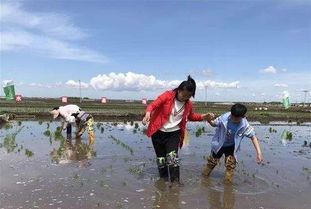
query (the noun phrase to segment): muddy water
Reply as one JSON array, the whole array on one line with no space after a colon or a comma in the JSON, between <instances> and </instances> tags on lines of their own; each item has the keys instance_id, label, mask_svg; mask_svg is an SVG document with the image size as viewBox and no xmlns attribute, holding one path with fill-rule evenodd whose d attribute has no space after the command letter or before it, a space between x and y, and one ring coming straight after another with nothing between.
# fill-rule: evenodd
<instances>
[{"instance_id":1,"label":"muddy water","mask_svg":"<svg viewBox=\"0 0 311 209\"><path fill-rule=\"evenodd\" d=\"M143 133L144 128L141 124L129 123L103 123L96 126L96 142L93 150L87 149L87 134L83 134L82 141L66 140L55 131L58 123L25 121L4 126L0 131L1 142L0 155L0 208L131 208L135 209L146 208L192 208L213 208L218 209L222 208L231 209L235 208L305 209L310 208L311 202L311 149L308 145L311 141L310 126L269 125L265 126L256 125L255 129L260 140L265 160L264 166L257 165L255 160L256 156L250 140L243 139L242 149L239 154L239 162L234 181L232 185L223 185L224 172L223 159L221 165L216 167L208 179L201 176L201 170L210 151L210 144L214 129L202 123L192 123L188 124L189 134L189 143L180 152L181 164L181 176L184 186L174 185L171 189L166 182L158 179L154 153L151 142ZM203 131L198 131L201 127L205 127Z\"/></svg>"}]
</instances>

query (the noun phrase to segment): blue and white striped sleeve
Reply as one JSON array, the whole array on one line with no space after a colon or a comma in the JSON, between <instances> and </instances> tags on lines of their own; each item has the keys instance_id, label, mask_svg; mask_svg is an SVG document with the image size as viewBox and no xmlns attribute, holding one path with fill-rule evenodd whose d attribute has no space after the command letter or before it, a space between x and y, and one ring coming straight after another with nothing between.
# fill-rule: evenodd
<instances>
[{"instance_id":1,"label":"blue and white striped sleeve","mask_svg":"<svg viewBox=\"0 0 311 209\"><path fill-rule=\"evenodd\" d=\"M254 126L248 125L245 129L243 135L247 137L248 138L253 138L251 137L255 136L255 131L253 127Z\"/></svg>"}]
</instances>

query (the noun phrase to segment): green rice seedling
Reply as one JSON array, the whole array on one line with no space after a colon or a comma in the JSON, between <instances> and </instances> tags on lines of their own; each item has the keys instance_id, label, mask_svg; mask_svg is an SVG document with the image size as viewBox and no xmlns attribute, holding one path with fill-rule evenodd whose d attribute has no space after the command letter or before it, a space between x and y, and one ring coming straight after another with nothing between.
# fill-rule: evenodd
<instances>
[{"instance_id":1,"label":"green rice seedling","mask_svg":"<svg viewBox=\"0 0 311 209\"><path fill-rule=\"evenodd\" d=\"M47 137L51 136L51 134L50 130L46 130L43 134L46 136L49 136Z\"/></svg>"},{"instance_id":2,"label":"green rice seedling","mask_svg":"<svg viewBox=\"0 0 311 209\"><path fill-rule=\"evenodd\" d=\"M131 168L130 167L129 172L132 174L137 175L141 175L143 172L140 168L139 166L135 166Z\"/></svg>"},{"instance_id":3,"label":"green rice seedling","mask_svg":"<svg viewBox=\"0 0 311 209\"><path fill-rule=\"evenodd\" d=\"M8 123L7 122L4 126L5 131L6 130L10 130L9 129L13 128L12 124Z\"/></svg>"},{"instance_id":4,"label":"green rice seedling","mask_svg":"<svg viewBox=\"0 0 311 209\"><path fill-rule=\"evenodd\" d=\"M25 155L28 157L32 157L34 154L31 150L25 149Z\"/></svg>"},{"instance_id":5,"label":"green rice seedling","mask_svg":"<svg viewBox=\"0 0 311 209\"><path fill-rule=\"evenodd\" d=\"M137 123L135 123L135 127L133 128L138 129L139 128L139 124Z\"/></svg>"},{"instance_id":6,"label":"green rice seedling","mask_svg":"<svg viewBox=\"0 0 311 209\"><path fill-rule=\"evenodd\" d=\"M1 147L2 147L6 148L7 152L8 153L13 152L18 145L16 142L16 138L17 134L21 132L21 130L25 127L23 126L21 127L14 133L6 135L2 144L1 143Z\"/></svg>"},{"instance_id":7,"label":"green rice seedling","mask_svg":"<svg viewBox=\"0 0 311 209\"><path fill-rule=\"evenodd\" d=\"M119 145L123 148L129 151L131 154L132 155L134 154L134 150L128 145L122 142L122 141L111 135L111 136L108 137L113 140L115 143Z\"/></svg>"}]
</instances>

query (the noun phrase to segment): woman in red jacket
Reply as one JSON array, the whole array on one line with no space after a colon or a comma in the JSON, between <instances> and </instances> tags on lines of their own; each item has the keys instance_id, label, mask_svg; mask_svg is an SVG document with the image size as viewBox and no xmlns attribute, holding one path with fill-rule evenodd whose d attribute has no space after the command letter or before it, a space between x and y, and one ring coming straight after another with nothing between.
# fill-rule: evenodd
<instances>
[{"instance_id":1,"label":"woman in red jacket","mask_svg":"<svg viewBox=\"0 0 311 209\"><path fill-rule=\"evenodd\" d=\"M160 176L160 178L167 178L171 182L175 180L179 182L179 169L178 148L182 147L185 134L185 130L187 121L199 121L206 120L211 114L198 114L193 112L193 106L190 98L195 96L196 83L189 75L187 81L183 81L176 89L167 91L162 94L147 107L145 115L142 122L145 124L150 121L147 131L147 136L152 138L152 142L157 156L157 164Z\"/></svg>"}]
</instances>

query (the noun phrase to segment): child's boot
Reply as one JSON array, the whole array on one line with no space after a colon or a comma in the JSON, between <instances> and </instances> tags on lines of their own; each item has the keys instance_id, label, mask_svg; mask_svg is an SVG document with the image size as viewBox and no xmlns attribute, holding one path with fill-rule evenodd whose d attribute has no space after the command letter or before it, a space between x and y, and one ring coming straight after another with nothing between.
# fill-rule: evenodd
<instances>
[{"instance_id":1,"label":"child's boot","mask_svg":"<svg viewBox=\"0 0 311 209\"><path fill-rule=\"evenodd\" d=\"M211 172L218 163L219 161L219 159L212 157L214 156L208 156L210 157L206 160L208 161L207 165L205 165L203 169L202 174L207 177L209 176Z\"/></svg>"},{"instance_id":2,"label":"child's boot","mask_svg":"<svg viewBox=\"0 0 311 209\"><path fill-rule=\"evenodd\" d=\"M236 161L234 157L235 156L230 155L225 158L225 166L226 168L224 180L225 183L232 183L234 174L234 172L236 165Z\"/></svg>"}]
</instances>

